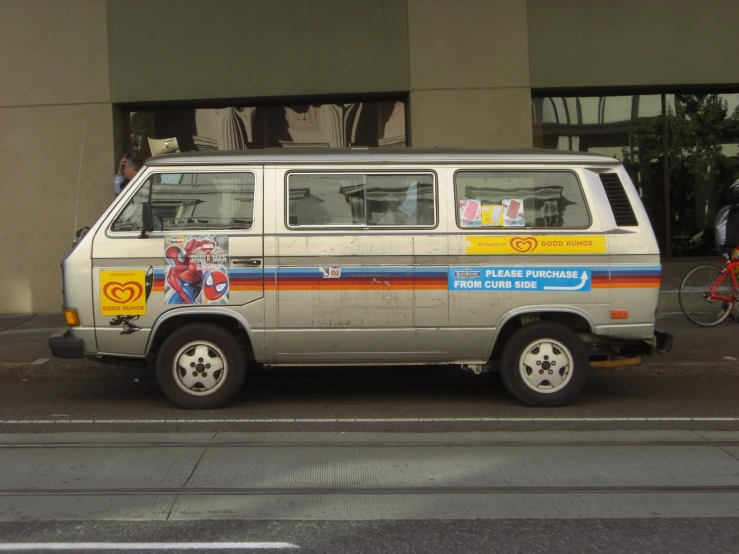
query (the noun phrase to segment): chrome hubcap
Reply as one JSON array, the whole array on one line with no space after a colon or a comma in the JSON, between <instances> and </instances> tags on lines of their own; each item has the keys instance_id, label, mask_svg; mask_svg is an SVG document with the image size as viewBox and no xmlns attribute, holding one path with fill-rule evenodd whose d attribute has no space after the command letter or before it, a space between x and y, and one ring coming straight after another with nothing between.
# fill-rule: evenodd
<instances>
[{"instance_id":1,"label":"chrome hubcap","mask_svg":"<svg viewBox=\"0 0 739 554\"><path fill-rule=\"evenodd\" d=\"M175 380L179 387L189 394L200 396L212 394L222 386L228 370L225 355L218 347L208 341L194 341L182 347L175 356L172 369Z\"/></svg>"},{"instance_id":2,"label":"chrome hubcap","mask_svg":"<svg viewBox=\"0 0 739 554\"><path fill-rule=\"evenodd\" d=\"M524 383L530 388L540 393L552 393L562 389L571 380L573 359L569 350L561 342L551 339L543 339L532 343L525 349L519 361L519 370Z\"/></svg>"}]
</instances>

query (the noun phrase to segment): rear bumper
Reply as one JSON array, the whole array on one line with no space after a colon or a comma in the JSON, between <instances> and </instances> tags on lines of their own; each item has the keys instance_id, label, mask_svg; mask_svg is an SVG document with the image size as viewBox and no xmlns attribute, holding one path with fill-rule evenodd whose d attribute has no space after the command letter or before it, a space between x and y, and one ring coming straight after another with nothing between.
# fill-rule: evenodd
<instances>
[{"instance_id":1,"label":"rear bumper","mask_svg":"<svg viewBox=\"0 0 739 554\"><path fill-rule=\"evenodd\" d=\"M85 347L82 338L73 337L69 329L56 332L49 340L49 346L52 356L59 358L75 358L80 359L85 357Z\"/></svg>"},{"instance_id":2,"label":"rear bumper","mask_svg":"<svg viewBox=\"0 0 739 554\"><path fill-rule=\"evenodd\" d=\"M673 344L673 337L672 333L660 331L655 330L655 334L654 349L655 352L661 354L667 353L671 351Z\"/></svg>"},{"instance_id":3,"label":"rear bumper","mask_svg":"<svg viewBox=\"0 0 739 554\"><path fill-rule=\"evenodd\" d=\"M669 352L673 345L673 337L672 333L651 329L651 338L629 338L602 336L590 337L596 339L588 343L589 354L592 360L598 361L600 367L617 367L613 362L626 359L634 359L654 356L656 354L664 354ZM600 364L607 361L607 365Z\"/></svg>"}]
</instances>

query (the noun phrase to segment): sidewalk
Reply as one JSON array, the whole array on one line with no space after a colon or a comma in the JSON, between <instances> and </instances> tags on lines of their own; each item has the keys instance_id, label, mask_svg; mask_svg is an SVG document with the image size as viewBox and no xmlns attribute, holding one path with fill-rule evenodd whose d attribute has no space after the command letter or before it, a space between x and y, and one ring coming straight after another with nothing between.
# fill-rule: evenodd
<instances>
[{"instance_id":1,"label":"sidewalk","mask_svg":"<svg viewBox=\"0 0 739 554\"><path fill-rule=\"evenodd\" d=\"M48 338L59 328L64 327L62 315L43 315L0 315L0 378L47 377L71 378L80 377L89 378L151 376L149 369L126 366L105 365L89 360L53 359L47 347ZM714 328L701 328L692 324L681 314L663 314L658 317L658 329L674 333L673 351L646 360L643 365L609 370L594 370L599 373L641 375L705 374L739 374L739 325L730 319Z\"/></svg>"},{"instance_id":2,"label":"sidewalk","mask_svg":"<svg viewBox=\"0 0 739 554\"><path fill-rule=\"evenodd\" d=\"M662 271L659 301L659 313L664 314L672 313L681 314L681 310L678 298L678 292L682 281L685 275L692 269L701 265L711 265L721 269L722 261L719 257L711 257L713 258L687 259L675 260L662 263Z\"/></svg>"}]
</instances>

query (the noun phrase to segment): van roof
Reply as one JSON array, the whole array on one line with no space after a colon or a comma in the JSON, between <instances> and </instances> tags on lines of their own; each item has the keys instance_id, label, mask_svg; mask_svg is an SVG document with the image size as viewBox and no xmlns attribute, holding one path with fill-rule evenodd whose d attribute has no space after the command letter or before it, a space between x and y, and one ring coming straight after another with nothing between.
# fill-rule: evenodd
<instances>
[{"instance_id":1,"label":"van roof","mask_svg":"<svg viewBox=\"0 0 739 554\"><path fill-rule=\"evenodd\" d=\"M616 158L596 154L544 149L492 149L416 148L380 148L355 147L349 148L276 148L259 150L227 151L199 151L161 155L147 159L146 165L154 166L161 165L257 164L323 164L346 163L508 163L575 164L604 164L611 165L620 163Z\"/></svg>"}]
</instances>

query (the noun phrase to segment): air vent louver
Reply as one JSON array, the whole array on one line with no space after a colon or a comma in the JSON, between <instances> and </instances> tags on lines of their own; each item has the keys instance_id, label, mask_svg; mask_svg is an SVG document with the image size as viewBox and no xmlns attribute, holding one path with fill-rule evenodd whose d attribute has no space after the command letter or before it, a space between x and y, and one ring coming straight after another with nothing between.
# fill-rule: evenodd
<instances>
[{"instance_id":1,"label":"air vent louver","mask_svg":"<svg viewBox=\"0 0 739 554\"><path fill-rule=\"evenodd\" d=\"M638 225L637 219L621 181L617 173L601 173L600 178L603 185L618 227L627 226L634 226Z\"/></svg>"}]
</instances>

